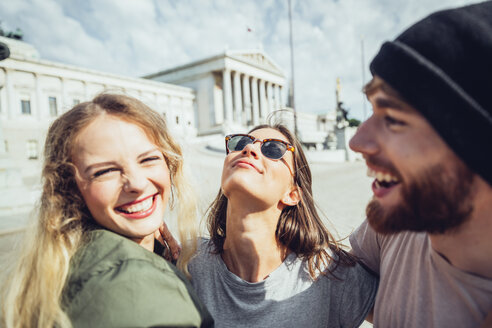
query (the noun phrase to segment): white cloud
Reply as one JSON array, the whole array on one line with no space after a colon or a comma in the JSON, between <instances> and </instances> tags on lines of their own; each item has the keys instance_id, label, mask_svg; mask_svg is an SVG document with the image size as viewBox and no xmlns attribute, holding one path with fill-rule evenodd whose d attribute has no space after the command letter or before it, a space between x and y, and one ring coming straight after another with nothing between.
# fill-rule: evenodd
<instances>
[{"instance_id":1,"label":"white cloud","mask_svg":"<svg viewBox=\"0 0 492 328\"><path fill-rule=\"evenodd\" d=\"M288 14L287 0L244 1L234 0L201 1L195 0L166 1L162 0L90 0L77 2L60 0L2 0L0 4L0 18L6 28L13 29L19 26L24 32L25 40L35 45L44 59L57 61L124 75L140 76L223 52L226 46L230 49L246 49L255 48L261 43L266 53L284 69L286 75L290 77L290 60ZM361 37L364 36L365 61L364 70L366 81L371 77L367 66L384 40L392 39L413 23L436 10L476 2L461 0L310 0L306 1L292 0L295 50L296 103L299 110L321 112L331 110L335 107L335 81L338 76L342 82L342 99L351 111L351 116L362 117L363 96L360 91L362 86Z\"/></svg>"}]
</instances>

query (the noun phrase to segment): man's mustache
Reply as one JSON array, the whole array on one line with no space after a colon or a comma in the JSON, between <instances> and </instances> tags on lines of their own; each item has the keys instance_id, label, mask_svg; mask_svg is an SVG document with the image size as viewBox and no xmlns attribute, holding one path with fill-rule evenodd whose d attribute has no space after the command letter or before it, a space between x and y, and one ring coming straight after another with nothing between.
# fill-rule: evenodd
<instances>
[{"instance_id":1,"label":"man's mustache","mask_svg":"<svg viewBox=\"0 0 492 328\"><path fill-rule=\"evenodd\" d=\"M399 179L401 181L403 180L401 175L400 173L391 162L383 160L378 157L365 155L364 158L366 162L367 165L377 169L384 170L384 171L393 175Z\"/></svg>"}]
</instances>

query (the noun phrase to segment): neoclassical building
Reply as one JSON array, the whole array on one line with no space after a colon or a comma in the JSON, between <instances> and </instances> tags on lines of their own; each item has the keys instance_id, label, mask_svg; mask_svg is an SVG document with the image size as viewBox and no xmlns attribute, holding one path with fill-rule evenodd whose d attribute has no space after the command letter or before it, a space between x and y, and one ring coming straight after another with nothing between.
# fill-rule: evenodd
<instances>
[{"instance_id":1,"label":"neoclassical building","mask_svg":"<svg viewBox=\"0 0 492 328\"><path fill-rule=\"evenodd\" d=\"M221 54L143 77L152 80L180 85L191 88L196 92L196 118L198 135L225 134L231 131L243 131L257 124L264 122L269 113L284 106L286 78L279 66L261 50L245 51L227 51Z\"/></svg>"},{"instance_id":2,"label":"neoclassical building","mask_svg":"<svg viewBox=\"0 0 492 328\"><path fill-rule=\"evenodd\" d=\"M261 50L243 51L226 51L222 54L139 78L121 76L41 59L37 50L29 43L0 36L0 41L8 45L12 56L0 62L0 187L19 183L13 174L6 174L10 168L21 173L15 176L28 177L39 177L40 154L48 127L55 118L78 103L88 100L103 91L121 92L138 98L163 115L175 137L203 135L223 135L228 133L245 131L255 125L263 123L271 112L283 108L287 94L285 75L279 66ZM298 113L299 138L309 147L324 148L328 135L333 129L334 116ZM292 115L283 112L279 116L287 115L285 119L293 127Z\"/></svg>"},{"instance_id":3,"label":"neoclassical building","mask_svg":"<svg viewBox=\"0 0 492 328\"><path fill-rule=\"evenodd\" d=\"M0 152L1 162L4 168L0 167L0 185L9 184L8 179L4 173L7 162L11 166L20 168L23 177L36 174L39 167L40 154L48 127L55 118L78 103L89 100L102 91L117 92L136 97L167 118L168 125L176 137L185 136L196 136L194 108L195 92L190 88L145 79L121 76L41 59L37 50L28 43L0 36L0 41L8 45L11 53L10 57L0 62Z\"/></svg>"}]
</instances>

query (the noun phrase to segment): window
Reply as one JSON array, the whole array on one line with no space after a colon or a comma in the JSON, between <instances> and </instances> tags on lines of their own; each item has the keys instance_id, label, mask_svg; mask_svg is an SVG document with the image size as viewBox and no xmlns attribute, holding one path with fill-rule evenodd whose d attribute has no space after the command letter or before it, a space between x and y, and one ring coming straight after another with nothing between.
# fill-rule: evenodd
<instances>
[{"instance_id":1,"label":"window","mask_svg":"<svg viewBox=\"0 0 492 328\"><path fill-rule=\"evenodd\" d=\"M30 159L35 160L33 159L38 159L38 144L37 140L28 140L26 146L27 158Z\"/></svg>"},{"instance_id":2,"label":"window","mask_svg":"<svg viewBox=\"0 0 492 328\"><path fill-rule=\"evenodd\" d=\"M179 124L179 116L176 116L176 118L175 116L176 124Z\"/></svg>"},{"instance_id":3,"label":"window","mask_svg":"<svg viewBox=\"0 0 492 328\"><path fill-rule=\"evenodd\" d=\"M31 107L30 100L21 100L21 110L22 114L27 115L31 115Z\"/></svg>"},{"instance_id":4,"label":"window","mask_svg":"<svg viewBox=\"0 0 492 328\"><path fill-rule=\"evenodd\" d=\"M58 115L57 110L57 98L55 97L51 97L50 95L49 100L49 105L50 115L53 117Z\"/></svg>"},{"instance_id":5,"label":"window","mask_svg":"<svg viewBox=\"0 0 492 328\"><path fill-rule=\"evenodd\" d=\"M73 106L75 106L79 104L80 104L80 100L78 99L73 99Z\"/></svg>"}]
</instances>

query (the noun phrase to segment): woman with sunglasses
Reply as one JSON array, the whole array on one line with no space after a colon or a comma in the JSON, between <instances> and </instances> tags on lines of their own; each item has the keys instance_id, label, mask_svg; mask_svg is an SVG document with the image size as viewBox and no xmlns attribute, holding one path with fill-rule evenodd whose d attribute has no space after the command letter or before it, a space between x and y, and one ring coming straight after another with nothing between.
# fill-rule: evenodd
<instances>
[{"instance_id":1,"label":"woman with sunglasses","mask_svg":"<svg viewBox=\"0 0 492 328\"><path fill-rule=\"evenodd\" d=\"M300 144L288 129L281 125L261 125L247 133L226 136L226 147L227 155L224 162L220 191L210 207L207 220L210 239L202 239L196 256L189 265L193 285L199 296L213 316L217 327L358 327L372 308L377 288L377 279L361 267L352 256L344 251L325 227L315 208L311 187L312 181L310 169Z\"/></svg>"}]
</instances>

